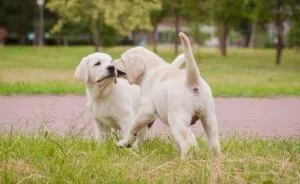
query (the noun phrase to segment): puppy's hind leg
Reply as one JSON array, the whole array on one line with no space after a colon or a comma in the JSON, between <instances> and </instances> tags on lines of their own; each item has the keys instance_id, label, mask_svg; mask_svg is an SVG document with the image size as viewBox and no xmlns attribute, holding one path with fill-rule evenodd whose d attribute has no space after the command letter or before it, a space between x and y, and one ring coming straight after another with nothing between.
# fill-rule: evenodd
<instances>
[{"instance_id":1,"label":"puppy's hind leg","mask_svg":"<svg viewBox=\"0 0 300 184\"><path fill-rule=\"evenodd\" d=\"M144 141L148 135L148 127L145 127L141 130L140 131L137 135L136 137L136 141L134 145L135 146L137 147L141 145Z\"/></svg>"},{"instance_id":2,"label":"puppy's hind leg","mask_svg":"<svg viewBox=\"0 0 300 184\"><path fill-rule=\"evenodd\" d=\"M192 148L198 148L198 144L197 143L194 135L191 131L189 125L190 121L190 117L169 115L168 117L169 127L170 125L171 132L175 140L175 141L179 146L181 153L181 159L184 159Z\"/></svg>"},{"instance_id":3,"label":"puppy's hind leg","mask_svg":"<svg viewBox=\"0 0 300 184\"><path fill-rule=\"evenodd\" d=\"M149 130L150 130L154 123L154 121L153 121L149 123L148 122L147 126L142 129L137 135L137 145L140 145L147 137L148 139L149 134Z\"/></svg>"},{"instance_id":4,"label":"puppy's hind leg","mask_svg":"<svg viewBox=\"0 0 300 184\"><path fill-rule=\"evenodd\" d=\"M212 111L209 112L205 114L201 117L200 118L206 135L209 147L213 152L214 156L218 156L220 152L220 147L218 135L218 130L217 119L215 113Z\"/></svg>"}]
</instances>

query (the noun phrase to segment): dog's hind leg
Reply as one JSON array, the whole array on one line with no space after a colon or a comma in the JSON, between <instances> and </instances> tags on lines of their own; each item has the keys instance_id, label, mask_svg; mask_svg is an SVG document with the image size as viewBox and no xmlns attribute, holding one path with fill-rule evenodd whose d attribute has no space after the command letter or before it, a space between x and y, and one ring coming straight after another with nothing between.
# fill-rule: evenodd
<instances>
[{"instance_id":1,"label":"dog's hind leg","mask_svg":"<svg viewBox=\"0 0 300 184\"><path fill-rule=\"evenodd\" d=\"M191 130L189 126L190 120L190 118L182 116L179 116L169 115L168 118L169 125L171 130L171 132L175 140L175 141L179 147L181 152L181 159L184 159L192 148L198 148L198 145L194 135Z\"/></svg>"},{"instance_id":2,"label":"dog's hind leg","mask_svg":"<svg viewBox=\"0 0 300 184\"><path fill-rule=\"evenodd\" d=\"M208 112L200 117L204 130L206 135L209 147L213 152L214 156L218 156L220 152L220 147L218 135L218 130L217 119L215 113L211 111Z\"/></svg>"},{"instance_id":3,"label":"dog's hind leg","mask_svg":"<svg viewBox=\"0 0 300 184\"><path fill-rule=\"evenodd\" d=\"M140 130L136 137L135 147L136 145L137 147L141 145L144 141L148 135L148 127L144 127L141 131Z\"/></svg>"}]
</instances>

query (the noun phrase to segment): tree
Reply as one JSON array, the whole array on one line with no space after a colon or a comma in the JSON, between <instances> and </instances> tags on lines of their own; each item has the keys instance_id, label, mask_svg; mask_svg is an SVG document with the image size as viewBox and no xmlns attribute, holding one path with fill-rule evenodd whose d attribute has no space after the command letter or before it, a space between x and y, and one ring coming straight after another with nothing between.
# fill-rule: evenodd
<instances>
[{"instance_id":1,"label":"tree","mask_svg":"<svg viewBox=\"0 0 300 184\"><path fill-rule=\"evenodd\" d=\"M283 22L289 20L289 21L294 20L299 20L300 8L300 1L298 0L251 0L254 5L254 6L253 10L251 14L249 14L252 19L254 22L261 21L266 21L264 20L270 21L274 23L276 28L276 45L275 62L278 66L281 62L282 51L284 47L283 36Z\"/></svg>"},{"instance_id":2,"label":"tree","mask_svg":"<svg viewBox=\"0 0 300 184\"><path fill-rule=\"evenodd\" d=\"M174 1L167 0L163 0L163 9L167 9L167 15L174 17L174 25L175 29L174 38L174 51L176 56L178 54L179 40L178 33L179 35L180 29L180 22L181 20L185 20L193 22L196 22L202 20L199 15L203 13L202 8L202 1L206 1L204 0L177 0L172 0Z\"/></svg>"},{"instance_id":3,"label":"tree","mask_svg":"<svg viewBox=\"0 0 300 184\"><path fill-rule=\"evenodd\" d=\"M9 33L16 33L17 36L20 44L25 44L26 42L26 38L27 34L29 31L33 30L33 22L35 14L36 1L34 0L23 1L15 0L0 0L0 26L3 26L8 32Z\"/></svg>"},{"instance_id":4,"label":"tree","mask_svg":"<svg viewBox=\"0 0 300 184\"><path fill-rule=\"evenodd\" d=\"M161 10L155 10L155 9L151 11L150 15L151 19L151 23L153 28L152 33L153 50L153 52L157 53L157 27L159 23L160 23L162 19L166 17L167 13L168 13L166 8L164 7L163 6Z\"/></svg>"},{"instance_id":5,"label":"tree","mask_svg":"<svg viewBox=\"0 0 300 184\"><path fill-rule=\"evenodd\" d=\"M242 18L237 24L238 25L234 25L234 28L243 36L244 40L243 45L241 46L249 48L248 47L250 46L251 34L252 36L251 22L249 18L245 17L246 18Z\"/></svg>"},{"instance_id":6,"label":"tree","mask_svg":"<svg viewBox=\"0 0 300 184\"><path fill-rule=\"evenodd\" d=\"M299 0L274 0L273 4L273 19L275 23L277 30L277 34L276 51L276 55L275 60L277 65L281 64L281 60L282 50L284 46L283 43L283 21L288 20L290 20L300 18L299 16L300 12L300 4Z\"/></svg>"},{"instance_id":7,"label":"tree","mask_svg":"<svg viewBox=\"0 0 300 184\"><path fill-rule=\"evenodd\" d=\"M178 35L180 30L179 29L180 20L183 16L183 6L184 8L183 4L188 1L180 0L171 0L173 1L167 0L163 0L163 6L167 11L167 15L174 17L174 25L175 29L174 38L174 51L176 56L178 53L179 42L179 38Z\"/></svg>"},{"instance_id":8,"label":"tree","mask_svg":"<svg viewBox=\"0 0 300 184\"><path fill-rule=\"evenodd\" d=\"M125 35L130 33L134 29L142 30L146 29L147 30L151 29L150 17L149 14L152 9L159 9L161 5L158 0L147 1L149 0L133 0L129 1L117 0L55 0L49 0L47 7L52 11L56 12L60 17L56 25L54 26L53 31L59 32L65 23L69 22L76 23L82 22L86 22L90 25L90 29L92 33L93 41L95 46L95 50L99 50L100 40L100 24L106 24L118 30L120 33Z\"/></svg>"},{"instance_id":9,"label":"tree","mask_svg":"<svg viewBox=\"0 0 300 184\"><path fill-rule=\"evenodd\" d=\"M231 27L235 24L243 17L245 4L243 0L206 0L208 1L204 1L207 5L207 11L209 11L211 15L210 15L217 28L217 31L219 39L220 49L222 56L226 56L227 54L227 43L229 32Z\"/></svg>"},{"instance_id":10,"label":"tree","mask_svg":"<svg viewBox=\"0 0 300 184\"><path fill-rule=\"evenodd\" d=\"M183 13L184 18L189 24L191 28L191 32L190 35L192 35L196 42L199 44L206 38L208 38L209 35L204 33L200 33L199 30L199 24L206 24L210 23L210 21L208 11L206 11L206 6L205 2L208 0L188 0L190 1L185 1L182 8L183 8Z\"/></svg>"},{"instance_id":11,"label":"tree","mask_svg":"<svg viewBox=\"0 0 300 184\"><path fill-rule=\"evenodd\" d=\"M57 0L49 0L46 6L48 8L52 11L58 14L59 18L56 24L53 28L53 32L60 32L65 24L68 23L81 23L85 22L90 26L90 30L92 34L92 37L95 48L95 52L99 50L100 42L99 36L100 22L104 7L99 6L96 4L101 3L100 1L90 0L85 1L81 0L63 0L65 1ZM101 2L104 3L104 1Z\"/></svg>"},{"instance_id":12,"label":"tree","mask_svg":"<svg viewBox=\"0 0 300 184\"><path fill-rule=\"evenodd\" d=\"M257 32L258 28L258 24L262 22L266 22L270 20L271 15L269 10L269 1L263 0L246 0L245 3L245 11L247 12L246 17L251 23L251 28L250 35L249 46L253 49L255 45Z\"/></svg>"}]
</instances>

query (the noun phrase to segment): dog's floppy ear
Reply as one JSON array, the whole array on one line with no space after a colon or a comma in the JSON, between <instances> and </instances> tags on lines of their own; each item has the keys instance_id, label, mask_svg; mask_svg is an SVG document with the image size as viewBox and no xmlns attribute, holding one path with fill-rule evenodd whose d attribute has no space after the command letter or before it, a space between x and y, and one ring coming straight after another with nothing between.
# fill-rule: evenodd
<instances>
[{"instance_id":1,"label":"dog's floppy ear","mask_svg":"<svg viewBox=\"0 0 300 184\"><path fill-rule=\"evenodd\" d=\"M75 78L79 80L84 83L87 83L88 81L89 74L88 69L88 60L84 57L81 61L79 65L77 66L74 74Z\"/></svg>"},{"instance_id":2,"label":"dog's floppy ear","mask_svg":"<svg viewBox=\"0 0 300 184\"><path fill-rule=\"evenodd\" d=\"M113 66L115 66L117 73L117 77L119 77L124 78L126 75L125 69L121 61L121 59L116 59L118 60L114 60L112 63Z\"/></svg>"},{"instance_id":3,"label":"dog's floppy ear","mask_svg":"<svg viewBox=\"0 0 300 184\"><path fill-rule=\"evenodd\" d=\"M137 55L131 55L133 56L129 57L127 61L125 61L126 65L126 70L127 80L128 80L130 84L138 84L142 78L144 73L145 67L145 63L142 57Z\"/></svg>"}]
</instances>

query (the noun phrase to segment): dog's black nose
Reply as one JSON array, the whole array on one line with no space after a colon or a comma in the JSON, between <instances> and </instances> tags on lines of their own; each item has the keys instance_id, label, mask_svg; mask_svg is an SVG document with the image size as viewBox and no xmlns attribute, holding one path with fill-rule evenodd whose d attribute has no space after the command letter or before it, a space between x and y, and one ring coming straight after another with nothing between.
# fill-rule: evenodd
<instances>
[{"instance_id":1,"label":"dog's black nose","mask_svg":"<svg viewBox=\"0 0 300 184\"><path fill-rule=\"evenodd\" d=\"M111 65L112 66L108 66L107 69L109 72L109 73L113 74L115 71L115 67Z\"/></svg>"}]
</instances>

